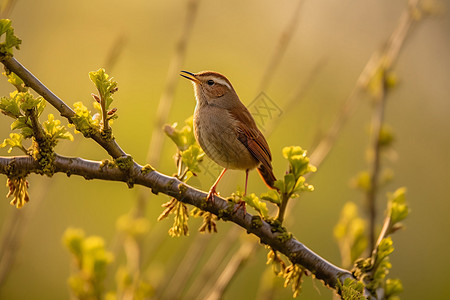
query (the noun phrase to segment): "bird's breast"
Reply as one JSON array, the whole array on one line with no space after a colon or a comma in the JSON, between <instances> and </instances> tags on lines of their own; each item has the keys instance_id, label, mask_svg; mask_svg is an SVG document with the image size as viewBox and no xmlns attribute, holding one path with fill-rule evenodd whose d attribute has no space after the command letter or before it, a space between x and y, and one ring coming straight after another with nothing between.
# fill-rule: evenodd
<instances>
[{"instance_id":1,"label":"bird's breast","mask_svg":"<svg viewBox=\"0 0 450 300\"><path fill-rule=\"evenodd\" d=\"M197 141L206 154L215 162L225 168L234 169L254 169L259 163L238 138L236 128L236 122L231 116L227 110L219 107L208 105L197 105L194 114L194 134Z\"/></svg>"}]
</instances>

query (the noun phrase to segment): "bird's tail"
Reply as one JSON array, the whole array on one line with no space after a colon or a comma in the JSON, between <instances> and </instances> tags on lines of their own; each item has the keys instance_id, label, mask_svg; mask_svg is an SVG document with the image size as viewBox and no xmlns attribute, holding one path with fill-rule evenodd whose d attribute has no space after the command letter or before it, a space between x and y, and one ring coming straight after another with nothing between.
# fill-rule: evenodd
<instances>
[{"instance_id":1,"label":"bird's tail","mask_svg":"<svg viewBox=\"0 0 450 300\"><path fill-rule=\"evenodd\" d=\"M260 165L257 169L263 180L267 186L273 189L277 189L274 187L274 183L276 180L276 178L274 174L273 173L272 168L264 165L265 164L260 164Z\"/></svg>"}]
</instances>

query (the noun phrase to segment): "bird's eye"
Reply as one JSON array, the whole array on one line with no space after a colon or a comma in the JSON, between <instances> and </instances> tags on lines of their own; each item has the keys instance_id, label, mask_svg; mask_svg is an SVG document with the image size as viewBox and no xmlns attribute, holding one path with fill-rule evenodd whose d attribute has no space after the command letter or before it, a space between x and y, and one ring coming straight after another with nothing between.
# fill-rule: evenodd
<instances>
[{"instance_id":1,"label":"bird's eye","mask_svg":"<svg viewBox=\"0 0 450 300\"><path fill-rule=\"evenodd\" d=\"M210 86L214 85L214 81L210 79L210 80L207 81L207 84Z\"/></svg>"}]
</instances>

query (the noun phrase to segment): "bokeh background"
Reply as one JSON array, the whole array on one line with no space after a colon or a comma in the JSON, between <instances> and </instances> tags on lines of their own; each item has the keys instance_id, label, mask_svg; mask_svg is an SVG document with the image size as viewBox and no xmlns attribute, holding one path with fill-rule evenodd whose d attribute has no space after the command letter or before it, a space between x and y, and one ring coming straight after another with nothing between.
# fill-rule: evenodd
<instances>
[{"instance_id":1,"label":"bokeh background","mask_svg":"<svg viewBox=\"0 0 450 300\"><path fill-rule=\"evenodd\" d=\"M287 167L280 150L286 145L298 145L312 150L330 126L354 87L358 77L371 55L386 44L408 2L383 0L303 1L297 13L298 0L218 1L200 1L181 62L182 69L195 72L208 69L221 72L229 78L245 104L249 104L263 91L282 111L266 121L273 126L267 138L272 150L275 172L279 177ZM119 82L119 92L114 96L119 118L114 123L114 134L121 147L140 164L145 164L161 96L167 89L167 79L178 62L174 58L181 35L186 31L187 1L49 1L18 0L8 16L23 44L14 56L69 105L77 101L91 105L93 88L87 73L102 67ZM386 121L395 132L394 153L382 163L394 171L394 180L379 193L379 222L381 222L386 199L385 193L401 186L407 187L407 198L412 210L404 230L395 234L391 276L400 278L404 285L403 299L439 299L450 299L447 271L450 267L449 171L450 167L450 23L448 1L427 1L426 5L432 13L414 25L394 67L398 83L387 98ZM87 234L103 236L109 248L113 248L116 238L116 220L133 207L140 188L128 189L125 184L96 181L56 174L52 179L33 175L29 177L31 202L18 213L6 198L0 202L0 224L3 234L14 229L20 241L13 250L13 267L0 286L0 299L68 299L69 295L66 283L70 270L70 257L60 240L67 227L82 227ZM300 241L335 264L340 264L340 255L333 237L333 230L345 201L354 201L364 211L363 195L350 186L351 179L359 172L367 168L366 155L371 107L369 98L362 94L331 152L311 181L317 190L298 200L288 219L288 227ZM144 275L157 286L181 260L191 245L200 242L204 250L201 262L220 249L233 224L219 222L219 233L211 237L197 236L198 220L190 220L190 237L169 238L166 233L171 224L171 220L155 221L168 197L151 195L147 197L146 215L151 225L151 234L144 240L143 254L150 263ZM268 268L265 264L266 249L252 255L226 291L223 299L255 299L261 296L261 276ZM182 123L192 114L195 104L191 85L181 77L175 81L172 105L165 123ZM99 160L109 158L104 150L78 134L73 142L61 142L56 149L61 154ZM176 173L173 157L176 147L164 136L161 154L154 162L162 173ZM306 277L300 299L331 299L332 293L319 282ZM222 195L228 195L244 184L244 172L231 171L218 186ZM290 42L284 45L280 41L293 16L299 13ZM254 171L250 178L249 190L260 194L265 188ZM202 174L190 184L206 190L214 180ZM0 118L0 139L7 138L11 120L5 116ZM252 239L242 232L223 260L227 261L243 239ZM290 299L291 290L279 288L274 299ZM13 88L3 78L0 82L1 95L7 95ZM189 280L188 285L205 279L194 277L202 267L201 263ZM285 46L285 53L271 66L274 54ZM22 220L18 227L7 226L18 214ZM106 290L114 289L114 274L108 277ZM262 87L262 82L268 73L274 76ZM2 183L0 195L8 193ZM289 99L296 99L286 108ZM50 106L46 111L56 113ZM0 155L8 155L4 148Z\"/></svg>"}]
</instances>

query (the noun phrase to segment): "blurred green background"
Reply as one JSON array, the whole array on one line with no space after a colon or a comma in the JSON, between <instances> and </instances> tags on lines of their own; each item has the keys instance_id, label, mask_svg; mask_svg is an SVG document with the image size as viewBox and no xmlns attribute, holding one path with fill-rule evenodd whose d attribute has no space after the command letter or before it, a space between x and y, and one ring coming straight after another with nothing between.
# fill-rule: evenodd
<instances>
[{"instance_id":1,"label":"blurred green background","mask_svg":"<svg viewBox=\"0 0 450 300\"><path fill-rule=\"evenodd\" d=\"M93 87L87 73L104 66L120 85L113 106L117 107L119 118L113 125L114 134L121 147L140 164L145 164L159 99L165 88L168 71L185 24L187 1L49 1L18 0L8 17L12 19L15 32L24 42L14 56L69 105L81 100L91 108ZM405 185L412 213L405 223L406 229L393 235L395 250L391 258L393 266L391 277L401 278L404 286L403 299L426 299L432 293L434 299L450 299L446 271L450 266L450 226L448 194L450 159L450 24L448 1L426 1L434 13L414 25L394 68L399 84L389 95L385 119L395 132L395 151L383 164L392 168L395 174L394 181L379 193L379 223L383 216L387 192ZM274 72L272 81L262 90L283 112L270 120L275 126L267 138L273 154L275 175L281 176L287 167L280 150L286 145L299 145L310 150L328 129L353 88L360 73L374 51L382 49L407 5L407 1L336 1L303 1L292 39ZM31 202L19 212L6 199L0 202L0 224L3 234L12 228L4 226L16 214L21 214L20 242L14 250L14 264L0 291L0 299L69 299L66 281L70 271L70 256L61 244L61 237L66 227L81 227L90 235L103 236L110 248L114 246L116 219L131 210L140 188L128 189L125 184L96 181L56 174L52 179L33 175L29 177ZM208 69L227 75L245 104L249 104L261 91L261 82L282 35L298 5L298 1L236 1L200 1L181 69L195 72ZM371 110L369 97L361 97L354 113L344 127L334 148L311 181L317 190L299 200L289 217L287 226L301 242L335 264L340 265L340 256L332 231L344 202L355 201L364 210L363 195L350 186L351 178L367 167L365 159ZM165 236L172 220L155 221L168 197L150 195L146 214L152 226L152 234L144 242L144 251L154 249L146 275L156 285L184 255L188 246L208 237L197 237L198 220L191 220L190 237L170 238ZM254 254L225 293L224 299L256 299L260 289L260 274L267 269L264 250ZM180 77L177 81L172 107L165 123L182 122L194 111L195 102L191 85ZM104 149L76 134L74 142L62 141L56 149L58 153L95 160L108 159ZM331 299L331 292L318 281L306 278L300 299ZM177 172L172 158L177 148L166 137L159 165L160 172L171 174ZM243 186L244 172L231 171L220 184L219 191L225 196ZM219 232L206 245L205 258L218 249L232 224L218 222ZM249 190L258 194L265 190L256 172L251 172ZM0 118L0 139L8 137L11 120L4 116ZM205 190L213 180L204 175L190 183ZM7 95L13 88L3 78L0 82L0 95ZM290 299L291 290L278 289L276 299ZM112 49L122 47L115 63L107 62ZM301 90L294 104L286 108L286 102ZM107 290L113 289L114 274L107 281ZM6 187L1 184L0 195L7 195ZM46 112L56 112L49 105ZM1 155L7 155L6 149L1 149ZM201 279L193 277L190 282Z\"/></svg>"}]
</instances>

